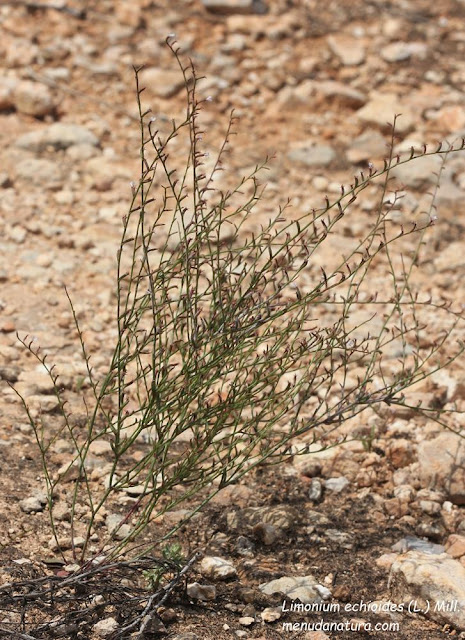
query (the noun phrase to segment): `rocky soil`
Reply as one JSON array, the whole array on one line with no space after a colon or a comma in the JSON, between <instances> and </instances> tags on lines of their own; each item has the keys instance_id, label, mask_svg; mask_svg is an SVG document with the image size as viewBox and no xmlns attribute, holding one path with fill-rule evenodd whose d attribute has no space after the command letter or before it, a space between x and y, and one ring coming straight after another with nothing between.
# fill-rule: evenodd
<instances>
[{"instance_id":1,"label":"rocky soil","mask_svg":"<svg viewBox=\"0 0 465 640\"><path fill-rule=\"evenodd\" d=\"M31 335L57 365L71 406L81 413L80 392L86 373L63 284L68 286L96 372L103 371L114 340L114 270L122 220L131 198L131 181L138 181L138 129L133 66L143 65L144 101L165 131L184 108L182 78L164 41L171 32L204 77L198 89L206 99L202 111L207 167L223 137L231 109L240 118L220 186L228 186L269 155L268 188L248 227L258 226L290 198L291 215L298 215L335 197L356 172L381 165L391 136L388 124L397 113L395 152L465 136L465 5L461 0L326 1L181 0L177 2L142 0L68 1L48 10L27 2L1 2L0 155L0 286L0 454L2 477L0 504L1 583L47 569L55 554L44 497L42 470L31 428L10 383L26 396L34 416L41 412L53 429L57 406L49 380L17 340L16 333ZM243 483L226 489L178 535L186 555L199 548L204 556L191 570L186 593L174 593L151 636L187 640L219 638L398 639L465 637L465 446L458 436L406 409L388 407L380 413L360 416L344 428L358 439L326 451L292 459L278 469L258 470ZM449 156L432 213L428 193L435 189L441 161L433 155L396 169L396 177L407 192L396 211L400 223L410 223L427 211L438 218L430 229L412 278L420 292L460 303L464 298L465 250L463 222L465 195L465 152ZM415 398L434 408L465 409L464 362L459 358L447 372L438 372L415 389ZM378 189L369 187L318 257L325 266L341 257L354 236L368 226L375 215ZM61 633L61 637L108 638L124 625L121 612L109 606ZM104 443L92 452L96 483L104 477L110 453ZM423 336L433 342L445 327L441 314L431 311ZM17 613L2 605L0 629L21 630ZM65 464L70 456L67 442L56 441L57 464ZM382 292L387 275L380 266L369 282ZM69 505L63 504L59 535L69 534ZM292 602L316 606L317 611L288 611ZM303 624L321 621L342 626L313 630ZM180 512L166 515L163 527L183 518ZM39 617L21 627L25 634L30 630L45 619ZM457 432L462 428L463 416L456 414L451 424Z\"/></svg>"}]
</instances>

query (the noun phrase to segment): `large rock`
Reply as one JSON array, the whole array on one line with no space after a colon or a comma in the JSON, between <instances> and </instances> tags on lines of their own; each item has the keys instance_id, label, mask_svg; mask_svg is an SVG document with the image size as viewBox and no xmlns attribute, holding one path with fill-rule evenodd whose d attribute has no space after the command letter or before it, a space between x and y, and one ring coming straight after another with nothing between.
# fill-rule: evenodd
<instances>
[{"instance_id":1,"label":"large rock","mask_svg":"<svg viewBox=\"0 0 465 640\"><path fill-rule=\"evenodd\" d=\"M447 554L435 555L414 551L410 551L394 562L391 568L390 578L389 582L393 600L399 604L403 603L406 611L415 601L418 608L428 617L442 624L449 624L456 629L465 630L465 569L457 560L451 559Z\"/></svg>"},{"instance_id":2,"label":"large rock","mask_svg":"<svg viewBox=\"0 0 465 640\"><path fill-rule=\"evenodd\" d=\"M425 487L442 490L447 494L447 499L456 504L461 505L465 504L465 441L452 432L445 432L434 439L423 442L419 445L418 452L419 472L420 480Z\"/></svg>"},{"instance_id":3,"label":"large rock","mask_svg":"<svg viewBox=\"0 0 465 640\"><path fill-rule=\"evenodd\" d=\"M84 144L88 145L97 146L99 142L96 136L86 128L80 125L63 123L55 123L53 124L20 136L16 142L16 146L35 152L40 152L51 146L55 150L66 149L74 145L80 145Z\"/></svg>"}]
</instances>

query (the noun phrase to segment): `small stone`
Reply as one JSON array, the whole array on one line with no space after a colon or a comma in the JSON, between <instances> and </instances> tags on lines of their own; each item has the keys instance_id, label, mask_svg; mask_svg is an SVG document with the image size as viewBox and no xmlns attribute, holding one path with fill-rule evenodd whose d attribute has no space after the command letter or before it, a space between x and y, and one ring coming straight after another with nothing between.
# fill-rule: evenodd
<instances>
[{"instance_id":1,"label":"small stone","mask_svg":"<svg viewBox=\"0 0 465 640\"><path fill-rule=\"evenodd\" d=\"M330 478L325 481L325 489L333 492L334 493L340 493L350 484L348 479L343 476L335 478Z\"/></svg>"},{"instance_id":2,"label":"small stone","mask_svg":"<svg viewBox=\"0 0 465 640\"><path fill-rule=\"evenodd\" d=\"M323 599L323 600L327 600L331 598L332 594L332 593L329 588L325 587L327 586L317 584L315 587L317 592Z\"/></svg>"},{"instance_id":3,"label":"small stone","mask_svg":"<svg viewBox=\"0 0 465 640\"><path fill-rule=\"evenodd\" d=\"M59 503L53 506L53 516L55 520L60 521L65 521L65 520L69 521L71 518L71 510L66 503Z\"/></svg>"},{"instance_id":4,"label":"small stone","mask_svg":"<svg viewBox=\"0 0 465 640\"><path fill-rule=\"evenodd\" d=\"M330 519L325 515L317 511L310 510L306 512L306 514L308 520L311 525L321 527L328 527L331 523Z\"/></svg>"},{"instance_id":5,"label":"small stone","mask_svg":"<svg viewBox=\"0 0 465 640\"><path fill-rule=\"evenodd\" d=\"M13 185L12 181L10 178L9 174L3 171L1 172L0 173L0 188L5 188L3 189L9 188Z\"/></svg>"},{"instance_id":6,"label":"small stone","mask_svg":"<svg viewBox=\"0 0 465 640\"><path fill-rule=\"evenodd\" d=\"M203 585L196 582L187 585L187 594L190 598L200 600L202 601L215 600L216 596L216 587L213 585Z\"/></svg>"},{"instance_id":7,"label":"small stone","mask_svg":"<svg viewBox=\"0 0 465 640\"><path fill-rule=\"evenodd\" d=\"M57 476L62 480L66 482L71 482L79 479L80 475L80 465L78 461L74 461L65 463L59 468L57 472Z\"/></svg>"},{"instance_id":8,"label":"small stone","mask_svg":"<svg viewBox=\"0 0 465 640\"><path fill-rule=\"evenodd\" d=\"M427 47L425 43L417 42L392 42L381 49L380 54L383 59L388 62L399 62L407 60L411 57L414 56L421 58L427 57Z\"/></svg>"},{"instance_id":9,"label":"small stone","mask_svg":"<svg viewBox=\"0 0 465 640\"><path fill-rule=\"evenodd\" d=\"M236 543L236 550L241 556L246 557L254 557L255 546L254 542L245 536L238 536Z\"/></svg>"},{"instance_id":10,"label":"small stone","mask_svg":"<svg viewBox=\"0 0 465 640\"><path fill-rule=\"evenodd\" d=\"M444 390L448 401L454 401L465 396L465 384L454 377L447 371L443 370L438 370L435 374L431 376L431 380L438 389L442 391Z\"/></svg>"},{"instance_id":11,"label":"small stone","mask_svg":"<svg viewBox=\"0 0 465 640\"><path fill-rule=\"evenodd\" d=\"M272 595L278 593L282 593L294 600L298 599L304 604L309 604L315 602L320 602L322 599L316 588L318 584L313 576L309 575L300 577L289 577L285 576L267 583L259 585L260 590L267 595Z\"/></svg>"},{"instance_id":12,"label":"small stone","mask_svg":"<svg viewBox=\"0 0 465 640\"><path fill-rule=\"evenodd\" d=\"M317 503L321 501L323 492L323 486L321 480L313 477L310 484L310 488L308 494L310 501Z\"/></svg>"},{"instance_id":13,"label":"small stone","mask_svg":"<svg viewBox=\"0 0 465 640\"><path fill-rule=\"evenodd\" d=\"M446 130L449 134L462 129L465 127L465 108L461 105L456 105L452 106L445 106L434 113L434 119L438 126L443 130Z\"/></svg>"},{"instance_id":14,"label":"small stone","mask_svg":"<svg viewBox=\"0 0 465 640\"><path fill-rule=\"evenodd\" d=\"M365 48L359 39L344 35L345 34L337 34L328 37L328 44L330 49L340 60L344 66L357 66L363 63L365 59L366 52Z\"/></svg>"},{"instance_id":15,"label":"small stone","mask_svg":"<svg viewBox=\"0 0 465 640\"><path fill-rule=\"evenodd\" d=\"M115 540L122 540L127 537L130 533L130 525L122 522L126 519L122 515L118 514L109 514L106 519L106 525L109 532Z\"/></svg>"},{"instance_id":16,"label":"small stone","mask_svg":"<svg viewBox=\"0 0 465 640\"><path fill-rule=\"evenodd\" d=\"M396 120L396 131L400 134L404 134L410 130L413 126L414 119L410 109L403 105L397 95L389 93L376 93L366 105L357 111L357 115L358 119L365 123L378 126L383 130L389 130L394 121L395 114L401 113L402 115Z\"/></svg>"},{"instance_id":17,"label":"small stone","mask_svg":"<svg viewBox=\"0 0 465 640\"><path fill-rule=\"evenodd\" d=\"M410 465L414 460L414 454L411 442L407 439L399 438L391 441L388 446L386 453L394 468L398 469Z\"/></svg>"},{"instance_id":18,"label":"small stone","mask_svg":"<svg viewBox=\"0 0 465 640\"><path fill-rule=\"evenodd\" d=\"M327 178L323 176L317 176L313 178L312 183L315 189L319 191L326 191L329 183Z\"/></svg>"},{"instance_id":19,"label":"small stone","mask_svg":"<svg viewBox=\"0 0 465 640\"><path fill-rule=\"evenodd\" d=\"M270 524L279 529L286 531L294 527L299 517L297 510L292 507L285 505L276 505L278 506L251 507L228 513L227 518L228 529L235 530L242 526L247 527L252 527L260 523Z\"/></svg>"},{"instance_id":20,"label":"small stone","mask_svg":"<svg viewBox=\"0 0 465 640\"><path fill-rule=\"evenodd\" d=\"M165 635L169 632L159 617L153 613L154 614L149 614L143 618L142 624L144 624L144 629L145 631L144 636L149 638L152 637L157 637Z\"/></svg>"},{"instance_id":21,"label":"small stone","mask_svg":"<svg viewBox=\"0 0 465 640\"><path fill-rule=\"evenodd\" d=\"M139 497L144 494L147 493L148 489L145 485L133 485L135 486L123 487L123 491L128 495L132 497Z\"/></svg>"},{"instance_id":22,"label":"small stone","mask_svg":"<svg viewBox=\"0 0 465 640\"><path fill-rule=\"evenodd\" d=\"M96 635L100 638L108 638L118 630L119 626L118 622L114 618L110 617L100 621L93 626L93 630Z\"/></svg>"},{"instance_id":23,"label":"small stone","mask_svg":"<svg viewBox=\"0 0 465 640\"><path fill-rule=\"evenodd\" d=\"M381 57L388 62L397 62L409 59L411 55L411 52L406 44L402 42L393 42L381 48L380 53Z\"/></svg>"},{"instance_id":24,"label":"small stone","mask_svg":"<svg viewBox=\"0 0 465 640\"><path fill-rule=\"evenodd\" d=\"M220 490L214 497L211 502L213 504L228 506L232 504L236 505L240 507L244 507L250 499L252 492L250 488L244 485L232 484Z\"/></svg>"},{"instance_id":25,"label":"small stone","mask_svg":"<svg viewBox=\"0 0 465 640\"><path fill-rule=\"evenodd\" d=\"M415 489L411 485L405 484L403 485L399 485L394 488L393 493L394 497L397 498L403 502L411 502L415 497Z\"/></svg>"},{"instance_id":26,"label":"small stone","mask_svg":"<svg viewBox=\"0 0 465 640\"><path fill-rule=\"evenodd\" d=\"M384 505L385 510L388 515L398 519L406 515L409 511L409 503L399 499L400 498L393 498L391 499L385 500Z\"/></svg>"},{"instance_id":27,"label":"small stone","mask_svg":"<svg viewBox=\"0 0 465 640\"><path fill-rule=\"evenodd\" d=\"M329 528L325 530L324 535L331 541L338 545L344 549L352 549L354 544L353 537L348 533L344 531L336 529Z\"/></svg>"},{"instance_id":28,"label":"small stone","mask_svg":"<svg viewBox=\"0 0 465 640\"><path fill-rule=\"evenodd\" d=\"M459 558L465 555L465 536L460 535L456 534L451 534L448 538L445 546L447 554L454 558Z\"/></svg>"},{"instance_id":29,"label":"small stone","mask_svg":"<svg viewBox=\"0 0 465 640\"><path fill-rule=\"evenodd\" d=\"M369 129L353 140L346 152L347 159L353 163L359 163L386 156L387 150L386 140L379 131Z\"/></svg>"},{"instance_id":30,"label":"small stone","mask_svg":"<svg viewBox=\"0 0 465 640\"><path fill-rule=\"evenodd\" d=\"M43 494L38 494L35 496L33 496L20 501L19 505L22 511L26 513L31 513L40 512L44 511L45 507L47 504L47 496Z\"/></svg>"},{"instance_id":31,"label":"small stone","mask_svg":"<svg viewBox=\"0 0 465 640\"><path fill-rule=\"evenodd\" d=\"M333 148L327 145L316 145L310 146L306 144L305 145L301 145L289 151L287 155L290 160L309 167L318 166L327 166L335 159L336 153Z\"/></svg>"},{"instance_id":32,"label":"small stone","mask_svg":"<svg viewBox=\"0 0 465 640\"><path fill-rule=\"evenodd\" d=\"M75 145L90 145L94 147L98 146L98 138L86 128L80 125L63 123L55 123L51 125L23 135L18 138L16 142L16 146L36 152L41 152L50 147L56 150L67 149Z\"/></svg>"},{"instance_id":33,"label":"small stone","mask_svg":"<svg viewBox=\"0 0 465 640\"><path fill-rule=\"evenodd\" d=\"M90 144L84 143L78 143L70 146L66 149L66 154L69 159L75 161L83 161L87 160L94 159L99 155L98 149L94 146ZM98 191L100 189L96 188L101 184L98 178L96 178L95 187ZM113 177L107 176L107 180L113 181ZM101 178L104 180L106 178Z\"/></svg>"},{"instance_id":34,"label":"small stone","mask_svg":"<svg viewBox=\"0 0 465 640\"><path fill-rule=\"evenodd\" d=\"M424 522L420 521L416 526L415 531L418 536L427 538L433 540L437 542L443 539L443 537L445 534L445 528L442 522Z\"/></svg>"},{"instance_id":35,"label":"small stone","mask_svg":"<svg viewBox=\"0 0 465 640\"><path fill-rule=\"evenodd\" d=\"M367 102L367 98L365 94L344 83L328 80L326 81L313 81L313 86L317 96L321 95L325 98L329 98L335 101L342 106L350 108L360 108Z\"/></svg>"},{"instance_id":36,"label":"small stone","mask_svg":"<svg viewBox=\"0 0 465 640\"><path fill-rule=\"evenodd\" d=\"M177 634L173 636L172 635L172 640L199 640L198 636L195 633L191 632L185 632L183 633Z\"/></svg>"},{"instance_id":37,"label":"small stone","mask_svg":"<svg viewBox=\"0 0 465 640\"><path fill-rule=\"evenodd\" d=\"M398 36L398 35L401 30L403 25L403 21L399 18L388 17L382 21L381 28L382 34L388 39L392 39Z\"/></svg>"},{"instance_id":38,"label":"small stone","mask_svg":"<svg viewBox=\"0 0 465 640\"><path fill-rule=\"evenodd\" d=\"M74 547L77 548L82 548L85 543L85 538L81 536L77 536L72 539L69 537L61 536L56 541L55 537L50 538L48 545L51 551L58 551L62 552L70 549Z\"/></svg>"},{"instance_id":39,"label":"small stone","mask_svg":"<svg viewBox=\"0 0 465 640\"><path fill-rule=\"evenodd\" d=\"M261 620L267 623L272 623L278 620L282 617L282 611L280 607L273 608L269 607L264 609L261 613Z\"/></svg>"},{"instance_id":40,"label":"small stone","mask_svg":"<svg viewBox=\"0 0 465 640\"><path fill-rule=\"evenodd\" d=\"M12 320L0 320L0 333L5 333L7 334L16 331L16 326L14 321ZM7 378L3 378L1 379L5 379Z\"/></svg>"},{"instance_id":41,"label":"small stone","mask_svg":"<svg viewBox=\"0 0 465 640\"><path fill-rule=\"evenodd\" d=\"M71 205L75 202L76 195L74 192L68 189L62 189L54 194L54 198L58 205Z\"/></svg>"},{"instance_id":42,"label":"small stone","mask_svg":"<svg viewBox=\"0 0 465 640\"><path fill-rule=\"evenodd\" d=\"M172 608L166 608L166 610L163 606L158 609L158 614L163 623L170 624L176 622L178 618L178 615L176 611Z\"/></svg>"},{"instance_id":43,"label":"small stone","mask_svg":"<svg viewBox=\"0 0 465 640\"><path fill-rule=\"evenodd\" d=\"M423 156L412 161L394 167L391 171L391 175L399 180L405 186L417 189L426 184L434 184L437 180L437 173L440 169L442 162L441 158L437 156Z\"/></svg>"},{"instance_id":44,"label":"small stone","mask_svg":"<svg viewBox=\"0 0 465 640\"><path fill-rule=\"evenodd\" d=\"M237 572L234 566L230 561L220 557L208 556L201 561L200 570L205 577L218 580L228 580L237 577Z\"/></svg>"},{"instance_id":45,"label":"small stone","mask_svg":"<svg viewBox=\"0 0 465 640\"><path fill-rule=\"evenodd\" d=\"M320 476L324 475L323 469L328 466L332 467L334 458L337 455L334 449L330 447L322 449L317 447L316 445L307 445L305 449L309 452L294 456L293 464L296 468L298 472L305 476L310 477Z\"/></svg>"},{"instance_id":46,"label":"small stone","mask_svg":"<svg viewBox=\"0 0 465 640\"><path fill-rule=\"evenodd\" d=\"M54 189L62 186L63 180L63 176L61 168L59 164L42 158L37 158L25 157L16 164L15 169L15 179L27 181L30 185L46 187L48 189Z\"/></svg>"},{"instance_id":47,"label":"small stone","mask_svg":"<svg viewBox=\"0 0 465 640\"><path fill-rule=\"evenodd\" d=\"M28 402L32 408L33 407L40 409L41 412L46 413L53 413L60 409L60 403L58 399L55 395L32 395L28 397Z\"/></svg>"},{"instance_id":48,"label":"small stone","mask_svg":"<svg viewBox=\"0 0 465 640\"><path fill-rule=\"evenodd\" d=\"M201 0L204 8L213 13L224 14L261 14L266 13L267 9L266 4L261 0Z\"/></svg>"},{"instance_id":49,"label":"small stone","mask_svg":"<svg viewBox=\"0 0 465 640\"><path fill-rule=\"evenodd\" d=\"M27 230L19 225L14 226L14 227L7 229L7 238L18 244L23 244L27 236Z\"/></svg>"},{"instance_id":50,"label":"small stone","mask_svg":"<svg viewBox=\"0 0 465 640\"><path fill-rule=\"evenodd\" d=\"M399 553L405 553L408 551L418 551L425 554L427 553L435 555L444 553L445 549L444 546L430 542L414 536L406 536L393 545L392 546L392 551Z\"/></svg>"},{"instance_id":51,"label":"small stone","mask_svg":"<svg viewBox=\"0 0 465 640\"><path fill-rule=\"evenodd\" d=\"M425 513L429 515L434 516L439 514L441 510L441 506L439 503L429 500L419 500L418 504L421 510Z\"/></svg>"},{"instance_id":52,"label":"small stone","mask_svg":"<svg viewBox=\"0 0 465 640\"><path fill-rule=\"evenodd\" d=\"M441 251L434 261L435 268L440 272L446 272L448 271L453 272L463 268L465 265L465 252L462 251L462 242L452 242Z\"/></svg>"},{"instance_id":53,"label":"small stone","mask_svg":"<svg viewBox=\"0 0 465 640\"><path fill-rule=\"evenodd\" d=\"M115 8L116 10L116 18L120 24L127 25L135 29L139 26L142 16L142 9L139 4L128 1L126 2L118 3Z\"/></svg>"},{"instance_id":54,"label":"small stone","mask_svg":"<svg viewBox=\"0 0 465 640\"><path fill-rule=\"evenodd\" d=\"M13 366L0 366L0 379L5 380L12 383L16 382L18 380L20 371L19 367Z\"/></svg>"},{"instance_id":55,"label":"small stone","mask_svg":"<svg viewBox=\"0 0 465 640\"><path fill-rule=\"evenodd\" d=\"M303 103L307 102L311 100L322 104L326 103L330 100L332 104L352 109L357 109L363 106L367 101L366 95L355 89L341 82L330 80L323 81L311 80L305 80L289 92L289 91L283 90L280 96L280 100L289 105L296 100ZM289 86L285 88L289 90Z\"/></svg>"},{"instance_id":56,"label":"small stone","mask_svg":"<svg viewBox=\"0 0 465 640\"><path fill-rule=\"evenodd\" d=\"M0 80L0 111L8 111L14 107L14 101L13 94L14 90L18 83L18 81L14 78L2 77Z\"/></svg>"},{"instance_id":57,"label":"small stone","mask_svg":"<svg viewBox=\"0 0 465 640\"><path fill-rule=\"evenodd\" d=\"M146 68L143 72L143 81L146 88L149 93L162 98L170 98L180 91L184 85L184 79L182 75L179 71L175 71L158 68Z\"/></svg>"},{"instance_id":58,"label":"small stone","mask_svg":"<svg viewBox=\"0 0 465 640\"><path fill-rule=\"evenodd\" d=\"M27 565L31 565L32 563L32 561L28 558L23 557L18 559L13 560L13 562L21 566Z\"/></svg>"},{"instance_id":59,"label":"small stone","mask_svg":"<svg viewBox=\"0 0 465 640\"><path fill-rule=\"evenodd\" d=\"M47 86L41 83L29 81L22 81L13 89L13 99L14 105L19 112L37 117L41 117L53 113L58 103L53 98L51 93Z\"/></svg>"},{"instance_id":60,"label":"small stone","mask_svg":"<svg viewBox=\"0 0 465 640\"><path fill-rule=\"evenodd\" d=\"M305 634L305 635L302 640L330 640L329 636L322 631L310 631Z\"/></svg>"},{"instance_id":61,"label":"small stone","mask_svg":"<svg viewBox=\"0 0 465 640\"><path fill-rule=\"evenodd\" d=\"M93 454L97 456L101 456L107 453L111 453L112 451L111 445L109 442L102 440L93 440L88 450Z\"/></svg>"},{"instance_id":62,"label":"small stone","mask_svg":"<svg viewBox=\"0 0 465 640\"><path fill-rule=\"evenodd\" d=\"M267 546L273 545L281 536L279 529L273 525L268 523L260 522L253 527L253 533L256 538L263 544Z\"/></svg>"},{"instance_id":63,"label":"small stone","mask_svg":"<svg viewBox=\"0 0 465 640\"><path fill-rule=\"evenodd\" d=\"M246 616L239 618L238 623L244 626L250 626L255 622L255 618L254 618L250 616Z\"/></svg>"}]
</instances>

